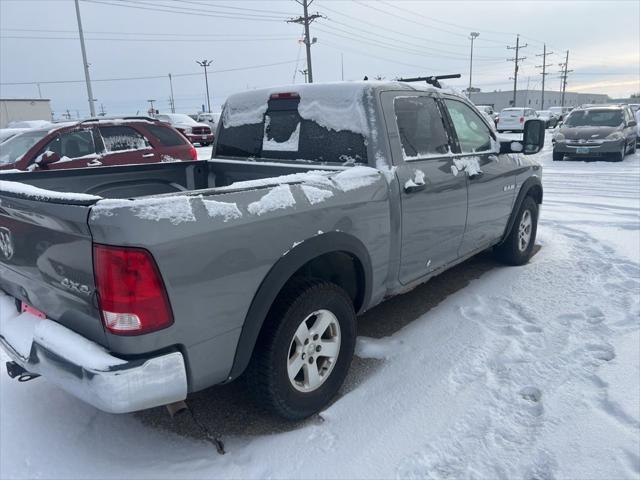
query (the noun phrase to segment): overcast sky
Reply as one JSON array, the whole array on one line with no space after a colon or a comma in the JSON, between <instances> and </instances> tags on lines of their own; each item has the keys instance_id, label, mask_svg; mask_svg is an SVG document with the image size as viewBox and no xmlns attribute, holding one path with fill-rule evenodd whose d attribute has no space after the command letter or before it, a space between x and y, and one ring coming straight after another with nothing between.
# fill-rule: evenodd
<instances>
[{"instance_id":1,"label":"overcast sky","mask_svg":"<svg viewBox=\"0 0 640 480\"><path fill-rule=\"evenodd\" d=\"M640 91L640 0L619 1L378 1L314 0L309 12L324 15L312 24L311 36L318 39L312 47L314 82L340 80L342 55L345 81L378 76L387 78L461 72L462 79L449 84L461 88L468 86L470 31L480 32L474 47L473 85L485 91L512 89L513 51L505 47L514 45L519 32L524 59L519 74L518 88L539 89L543 45L547 43L549 71L546 89L559 90L559 66L569 49L568 91L606 93L616 98ZM194 62L198 59L213 59L209 78L213 109L218 111L227 95L249 88L305 81L299 71L306 67L301 26L285 21L302 13L302 7L293 0L81 0L80 5L96 105L103 104L108 114L144 112L153 98L161 111L168 111L170 90L168 74L172 72L176 111L187 113L197 112L206 101L203 70ZM0 0L0 97L39 97L37 84L9 85L13 83L40 82L41 96L51 99L54 112L59 115L67 109L88 116L87 97L73 0ZM161 77L141 79L112 80L132 77ZM59 81L79 81L74 83L46 83Z\"/></svg>"}]
</instances>

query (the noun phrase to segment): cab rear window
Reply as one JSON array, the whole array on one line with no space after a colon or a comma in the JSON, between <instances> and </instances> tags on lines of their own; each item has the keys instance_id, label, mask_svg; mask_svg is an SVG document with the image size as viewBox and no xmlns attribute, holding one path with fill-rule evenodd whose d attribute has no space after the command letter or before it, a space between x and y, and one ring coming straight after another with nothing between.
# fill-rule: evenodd
<instances>
[{"instance_id":1,"label":"cab rear window","mask_svg":"<svg viewBox=\"0 0 640 480\"><path fill-rule=\"evenodd\" d=\"M229 127L221 125L216 148L216 155L261 159L276 159L305 162L350 163L367 163L367 157L365 139L363 135L349 131L337 131L326 128L313 121L302 119L298 112L299 98L269 99L268 107L261 123Z\"/></svg>"}]
</instances>

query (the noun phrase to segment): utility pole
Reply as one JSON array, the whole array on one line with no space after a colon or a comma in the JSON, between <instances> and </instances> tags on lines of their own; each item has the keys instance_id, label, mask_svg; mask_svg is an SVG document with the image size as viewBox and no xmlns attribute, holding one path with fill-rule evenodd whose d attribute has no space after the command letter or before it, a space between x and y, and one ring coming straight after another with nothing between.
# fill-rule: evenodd
<instances>
[{"instance_id":1,"label":"utility pole","mask_svg":"<svg viewBox=\"0 0 640 480\"><path fill-rule=\"evenodd\" d=\"M519 40L519 33L517 36L516 46L513 47L508 45L506 49L515 50L515 58L507 59L507 61L514 61L514 74L513 81L514 79L512 107L516 107L517 80L519 68L519 63L528 57L519 57L519 49L524 48L528 46L528 44L520 45Z\"/></svg>"},{"instance_id":2,"label":"utility pole","mask_svg":"<svg viewBox=\"0 0 640 480\"><path fill-rule=\"evenodd\" d=\"M207 71L207 67L211 65L212 64L212 60L204 60L200 61L196 61L196 64L197 63L204 68L205 76L206 89L207 99L208 113L211 113L211 108L209 92L208 78Z\"/></svg>"},{"instance_id":3,"label":"utility pole","mask_svg":"<svg viewBox=\"0 0 640 480\"><path fill-rule=\"evenodd\" d=\"M89 70L89 64L87 58L84 37L81 20L79 4L79 0L75 0L75 6L77 18L78 27L82 53L85 76L88 97L90 113L90 117L95 117L95 109L90 77Z\"/></svg>"},{"instance_id":4,"label":"utility pole","mask_svg":"<svg viewBox=\"0 0 640 480\"><path fill-rule=\"evenodd\" d=\"M568 66L569 50L566 50L566 58L564 63L557 64L562 68L561 72L561 87L562 85L561 92L562 90L561 97L561 106L564 107L565 98L565 94L567 82L568 73L572 72L574 70L568 70Z\"/></svg>"},{"instance_id":5,"label":"utility pole","mask_svg":"<svg viewBox=\"0 0 640 480\"><path fill-rule=\"evenodd\" d=\"M541 101L541 105L540 109L544 111L544 105L545 83L545 77L550 74L546 70L546 57L554 53L555 52L546 52L546 42L543 47L543 54L536 54L537 57L542 57L543 61L541 65L536 66L536 68L542 68L542 82Z\"/></svg>"},{"instance_id":6,"label":"utility pole","mask_svg":"<svg viewBox=\"0 0 640 480\"><path fill-rule=\"evenodd\" d=\"M468 91L468 95L469 99L471 98L472 82L472 76L473 54L473 47L475 38L477 38L480 34L477 32L471 32L469 37L468 37L471 41L470 62L469 84Z\"/></svg>"},{"instance_id":7,"label":"utility pole","mask_svg":"<svg viewBox=\"0 0 640 480\"><path fill-rule=\"evenodd\" d=\"M101 116L105 116L106 114L106 112L103 104L101 102L100 107L100 111L99 115Z\"/></svg>"},{"instance_id":8,"label":"utility pole","mask_svg":"<svg viewBox=\"0 0 640 480\"><path fill-rule=\"evenodd\" d=\"M341 80L344 81L344 57L342 52L341 55Z\"/></svg>"},{"instance_id":9,"label":"utility pole","mask_svg":"<svg viewBox=\"0 0 640 480\"><path fill-rule=\"evenodd\" d=\"M313 0L296 0L297 3L303 6L303 16L288 20L287 23L293 23L302 24L304 27L305 35L304 42L306 49L308 79L308 83L313 83L313 79L311 55L311 45L317 42L316 38L311 39L309 25L315 20L323 17L318 13L310 15L308 13L308 8L313 2Z\"/></svg>"},{"instance_id":10,"label":"utility pole","mask_svg":"<svg viewBox=\"0 0 640 480\"><path fill-rule=\"evenodd\" d=\"M171 113L175 113L175 108L174 95L172 81L172 74L170 73L168 74L170 86L170 97L169 101L171 110Z\"/></svg>"},{"instance_id":11,"label":"utility pole","mask_svg":"<svg viewBox=\"0 0 640 480\"><path fill-rule=\"evenodd\" d=\"M304 75L305 83L308 83L307 78L308 80L308 70L306 69L302 70L299 70L299 74L300 73Z\"/></svg>"},{"instance_id":12,"label":"utility pole","mask_svg":"<svg viewBox=\"0 0 640 480\"><path fill-rule=\"evenodd\" d=\"M147 101L149 102L150 106L149 111L151 112L151 116L154 116L155 114L155 110L154 105L153 103L157 100L153 99L148 99Z\"/></svg>"}]
</instances>

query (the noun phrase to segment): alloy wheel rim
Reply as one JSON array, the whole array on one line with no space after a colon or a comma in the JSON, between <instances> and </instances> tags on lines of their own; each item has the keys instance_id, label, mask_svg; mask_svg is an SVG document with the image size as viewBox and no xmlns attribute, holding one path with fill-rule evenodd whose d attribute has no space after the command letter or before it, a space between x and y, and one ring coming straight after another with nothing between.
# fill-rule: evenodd
<instances>
[{"instance_id":1,"label":"alloy wheel rim","mask_svg":"<svg viewBox=\"0 0 640 480\"><path fill-rule=\"evenodd\" d=\"M288 350L287 365L287 372L290 383L296 390L306 393L316 390L327 380L335 366L340 351L341 335L340 326L336 317L330 310L321 309L311 313L300 323L293 336Z\"/></svg>"},{"instance_id":2,"label":"alloy wheel rim","mask_svg":"<svg viewBox=\"0 0 640 480\"><path fill-rule=\"evenodd\" d=\"M525 251L529 245L531 237L532 229L532 218L530 210L526 209L523 213L518 229L518 247L521 252Z\"/></svg>"}]
</instances>

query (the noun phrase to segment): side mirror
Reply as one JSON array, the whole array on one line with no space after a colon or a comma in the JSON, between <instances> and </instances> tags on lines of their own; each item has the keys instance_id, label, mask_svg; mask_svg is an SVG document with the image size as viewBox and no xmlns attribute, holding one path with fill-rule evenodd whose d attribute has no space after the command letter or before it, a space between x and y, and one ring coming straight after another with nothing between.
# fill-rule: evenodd
<instances>
[{"instance_id":1,"label":"side mirror","mask_svg":"<svg viewBox=\"0 0 640 480\"><path fill-rule=\"evenodd\" d=\"M637 126L637 122L634 120L632 120L628 122L628 126L630 127L634 127Z\"/></svg>"},{"instance_id":2,"label":"side mirror","mask_svg":"<svg viewBox=\"0 0 640 480\"><path fill-rule=\"evenodd\" d=\"M523 141L524 147L523 152L525 155L538 153L544 147L545 131L545 124L544 120L538 119L532 119L525 122L524 128Z\"/></svg>"},{"instance_id":3,"label":"side mirror","mask_svg":"<svg viewBox=\"0 0 640 480\"><path fill-rule=\"evenodd\" d=\"M61 158L59 154L55 152L49 151L45 151L40 157L36 159L36 163L39 167L43 168L47 168L48 165L56 162L60 160Z\"/></svg>"}]
</instances>

